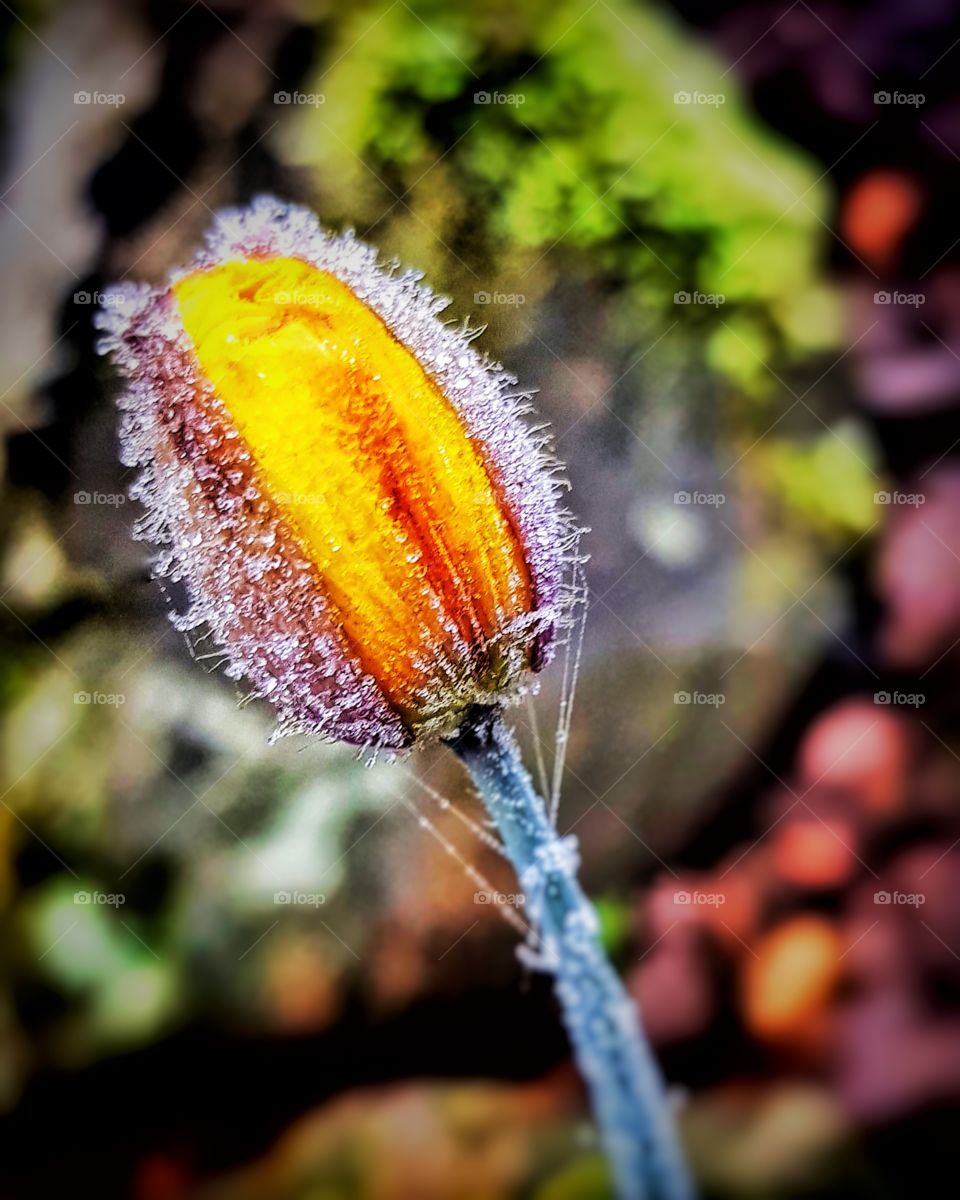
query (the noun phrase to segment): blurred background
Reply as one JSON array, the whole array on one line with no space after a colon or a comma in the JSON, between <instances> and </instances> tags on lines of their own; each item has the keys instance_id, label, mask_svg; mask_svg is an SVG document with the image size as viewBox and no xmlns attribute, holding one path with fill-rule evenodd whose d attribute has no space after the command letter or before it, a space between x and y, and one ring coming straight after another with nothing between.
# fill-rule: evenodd
<instances>
[{"instance_id":1,"label":"blurred background","mask_svg":"<svg viewBox=\"0 0 960 1200\"><path fill-rule=\"evenodd\" d=\"M518 887L474 830L478 807L456 765L439 751L368 769L346 748L267 740L273 723L167 622L171 597L151 581L115 443L115 381L96 353L91 317L101 287L115 279L159 280L193 251L216 209L266 190L303 203L414 267L486 331L479 344L537 389L589 536L587 636L563 779L559 827L581 839L584 880L673 1087L686 1143L705 1196L720 1198L906 1197L949 1195L960 1093L960 703L960 185L960 15L953 1L499 0L465 6L449 0L36 0L1 5L5 102L0 220L0 414L5 436L0 558L0 956L2 1197L124 1196L139 1200L490 1200L606 1198L609 1183L547 983L520 966L508 906ZM531 766L554 761L562 662L514 718Z\"/></svg>"}]
</instances>

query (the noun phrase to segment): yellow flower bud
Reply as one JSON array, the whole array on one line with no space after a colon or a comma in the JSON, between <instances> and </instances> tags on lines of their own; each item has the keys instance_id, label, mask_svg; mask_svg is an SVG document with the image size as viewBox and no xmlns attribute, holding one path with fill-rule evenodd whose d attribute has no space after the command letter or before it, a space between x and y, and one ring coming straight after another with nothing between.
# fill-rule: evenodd
<instances>
[{"instance_id":1,"label":"yellow flower bud","mask_svg":"<svg viewBox=\"0 0 960 1200\"><path fill-rule=\"evenodd\" d=\"M510 391L515 381L472 349L473 332L444 325L437 315L445 305L411 274L379 266L375 252L352 237L326 235L310 212L261 197L248 209L221 213L204 252L160 290L126 285L110 290L98 322L108 335L102 344L132 381L121 403L123 459L142 468L134 493L148 508L139 535L159 545L158 571L184 581L191 606L175 620L183 629L206 623L227 655L230 675L244 678L279 711L281 733L308 731L364 745L399 749L426 735L450 735L468 707L507 701L546 660L566 603L565 582L578 535L558 498L559 483L540 443L521 421L525 398Z\"/></svg>"}]
</instances>

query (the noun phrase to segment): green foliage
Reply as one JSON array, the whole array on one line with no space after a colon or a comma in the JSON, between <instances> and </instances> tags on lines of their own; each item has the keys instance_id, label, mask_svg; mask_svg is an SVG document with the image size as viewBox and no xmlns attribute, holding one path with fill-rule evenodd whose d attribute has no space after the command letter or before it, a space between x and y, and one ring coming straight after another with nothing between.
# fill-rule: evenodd
<instances>
[{"instance_id":1,"label":"green foliage","mask_svg":"<svg viewBox=\"0 0 960 1200\"><path fill-rule=\"evenodd\" d=\"M730 75L663 11L618 0L591 7L537 0L458 8L436 0L393 6L379 2L338 12L321 26L328 42L310 89L325 94L326 104L299 110L283 130L285 156L314 170L320 208L329 218L355 224L461 296L492 286L537 297L578 265L571 255L588 254L591 274L610 292L610 329L627 344L635 310L645 309L644 335L677 322L672 337L701 348L695 355L740 389L759 395L770 389L767 370L829 346L838 334L835 313L817 273L828 194L809 164L751 117ZM720 311L674 305L677 290L722 294L727 302ZM677 103L678 92L716 98L716 103ZM621 301L632 320L617 318Z\"/></svg>"},{"instance_id":2,"label":"green foliage","mask_svg":"<svg viewBox=\"0 0 960 1200\"><path fill-rule=\"evenodd\" d=\"M73 1054L87 1055L93 1047L127 1045L149 1040L163 1032L176 1015L180 997L180 984L171 958L152 949L130 922L139 923L134 915L124 919L122 906L98 890L92 881L81 880L79 888L62 876L28 896L24 907L28 941L45 975L78 1005L83 1016L61 1035L73 1048Z\"/></svg>"},{"instance_id":3,"label":"green foliage","mask_svg":"<svg viewBox=\"0 0 960 1200\"><path fill-rule=\"evenodd\" d=\"M863 534L878 519L874 496L881 483L875 472L875 450L855 422L849 421L821 431L820 435L803 442L772 436L756 449L757 457L751 468L754 483L788 511L799 517L807 528L834 538Z\"/></svg>"},{"instance_id":4,"label":"green foliage","mask_svg":"<svg viewBox=\"0 0 960 1200\"><path fill-rule=\"evenodd\" d=\"M579 1157L559 1172L553 1175L535 1190L535 1200L608 1200L612 1194L612 1185L609 1169L603 1156L598 1153Z\"/></svg>"},{"instance_id":5,"label":"green foliage","mask_svg":"<svg viewBox=\"0 0 960 1200\"><path fill-rule=\"evenodd\" d=\"M612 955L616 955L626 942L629 936L632 922L632 908L624 902L609 898L598 898L594 903L600 925L600 936L605 949Z\"/></svg>"}]
</instances>

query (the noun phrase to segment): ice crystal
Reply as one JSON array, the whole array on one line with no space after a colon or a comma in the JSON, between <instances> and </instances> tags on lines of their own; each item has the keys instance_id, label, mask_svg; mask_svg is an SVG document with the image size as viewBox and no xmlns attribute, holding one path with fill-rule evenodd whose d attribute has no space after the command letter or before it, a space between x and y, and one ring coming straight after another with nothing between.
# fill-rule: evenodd
<instances>
[{"instance_id":1,"label":"ice crystal","mask_svg":"<svg viewBox=\"0 0 960 1200\"><path fill-rule=\"evenodd\" d=\"M125 284L109 289L96 322L105 335L100 344L130 381L120 401L121 460L140 472L130 492L145 506L135 534L155 547L155 574L185 583L190 605L172 619L184 632L205 624L227 657L226 674L249 681L253 695L269 698L279 716L278 733L307 732L372 747L400 750L420 737L449 733L468 704L505 701L521 691L525 674L546 664L570 611L570 565L576 561L577 530L561 502L563 485L542 435L526 427L529 394L515 391L516 379L473 349L477 330L453 327L439 318L448 301L422 284L420 273L378 263L377 252L348 233L326 234L311 211L262 196L245 208L222 211L195 261L171 273L167 288ZM347 634L348 611L330 593L323 564L291 515L289 494L279 493L219 390L201 367L198 348L186 328L176 289L186 281L231 263L260 264L293 259L333 276L382 321L393 340L409 351L455 413L465 436L476 449L519 547L531 594L526 611L500 611L479 636L476 621L455 610L457 599L428 586L429 558L385 501L383 520L396 522L395 535L408 576L406 593L422 605L423 618L403 615L417 632L405 650L403 670L427 681L405 707L397 705L374 656ZM470 547L457 546L442 527L427 548L457 583L456 598L471 575ZM364 547L339 544L333 529L324 552L331 556L366 552ZM347 367L361 371L367 346L354 344ZM282 437L310 441L311 429L284 429ZM465 494L455 502L465 507L480 501Z\"/></svg>"}]
</instances>

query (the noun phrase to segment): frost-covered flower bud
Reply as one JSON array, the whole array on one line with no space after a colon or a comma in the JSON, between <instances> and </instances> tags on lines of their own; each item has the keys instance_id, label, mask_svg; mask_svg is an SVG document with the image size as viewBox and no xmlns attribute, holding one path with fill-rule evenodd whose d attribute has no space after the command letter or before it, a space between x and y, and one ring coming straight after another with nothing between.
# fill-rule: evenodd
<instances>
[{"instance_id":1,"label":"frost-covered flower bud","mask_svg":"<svg viewBox=\"0 0 960 1200\"><path fill-rule=\"evenodd\" d=\"M476 331L449 327L439 316L447 302L419 283L420 274L377 265L377 253L352 236L325 234L312 213L263 196L247 208L219 213L205 249L163 288L121 284L107 292L97 323L106 334L101 344L131 381L121 403L122 461L140 469L132 494L146 505L137 535L157 545L156 572L184 583L190 607L174 619L182 630L206 624L228 659L228 675L244 678L278 710L279 733L309 732L366 746L400 749L427 735L450 735L469 706L505 702L547 659L566 605L565 579L576 548L576 530L560 501L554 465L521 419L527 398L512 391L515 380L471 349Z\"/></svg>"}]
</instances>

